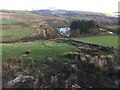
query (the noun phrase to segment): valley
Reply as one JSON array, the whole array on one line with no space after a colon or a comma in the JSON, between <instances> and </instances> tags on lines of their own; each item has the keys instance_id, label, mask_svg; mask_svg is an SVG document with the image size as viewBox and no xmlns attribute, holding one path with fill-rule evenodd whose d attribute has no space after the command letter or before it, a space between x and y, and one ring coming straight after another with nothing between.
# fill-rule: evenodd
<instances>
[{"instance_id":1,"label":"valley","mask_svg":"<svg viewBox=\"0 0 120 90\"><path fill-rule=\"evenodd\" d=\"M102 13L98 13L79 11L54 10L41 10L25 11L5 10L1 10L0 13L1 14L0 18L2 22L2 30L0 30L1 35L2 39L0 46L2 49L2 58L0 58L2 61L2 84L3 88L84 88L82 89L89 88L120 88L120 76L119 78L120 70L120 66L119 55L120 51L119 44L119 26L117 23L117 17L112 17ZM86 25L87 28L84 28L84 25ZM83 31L86 30L86 32ZM108 32L113 32L111 33Z\"/></svg>"}]
</instances>

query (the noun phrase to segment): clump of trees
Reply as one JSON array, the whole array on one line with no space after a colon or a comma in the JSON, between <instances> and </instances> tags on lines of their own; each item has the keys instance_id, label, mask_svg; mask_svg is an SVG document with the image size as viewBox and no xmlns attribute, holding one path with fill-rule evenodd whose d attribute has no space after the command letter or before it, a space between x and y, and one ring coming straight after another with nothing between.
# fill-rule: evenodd
<instances>
[{"instance_id":1,"label":"clump of trees","mask_svg":"<svg viewBox=\"0 0 120 90\"><path fill-rule=\"evenodd\" d=\"M79 35L79 34L85 34L89 32L89 29L93 28L98 27L98 26L94 20L84 20L84 19L83 20L76 20L71 22L70 29L71 29L71 32L72 34L74 33L75 35ZM75 33L76 33L76 34Z\"/></svg>"},{"instance_id":2,"label":"clump of trees","mask_svg":"<svg viewBox=\"0 0 120 90\"><path fill-rule=\"evenodd\" d=\"M118 25L120 25L120 18L118 18Z\"/></svg>"}]
</instances>

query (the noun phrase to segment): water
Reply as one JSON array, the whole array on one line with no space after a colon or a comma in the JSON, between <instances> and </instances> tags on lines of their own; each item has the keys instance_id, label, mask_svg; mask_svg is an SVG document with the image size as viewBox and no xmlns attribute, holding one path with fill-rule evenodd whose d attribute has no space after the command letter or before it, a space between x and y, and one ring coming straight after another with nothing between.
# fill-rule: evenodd
<instances>
[{"instance_id":1,"label":"water","mask_svg":"<svg viewBox=\"0 0 120 90\"><path fill-rule=\"evenodd\" d=\"M99 30L101 31L108 32L110 34L114 34L114 33L105 29L100 28Z\"/></svg>"},{"instance_id":2,"label":"water","mask_svg":"<svg viewBox=\"0 0 120 90\"><path fill-rule=\"evenodd\" d=\"M63 27L61 28L57 28L57 29L61 35L68 37L71 35L69 34L70 28L68 27Z\"/></svg>"}]
</instances>

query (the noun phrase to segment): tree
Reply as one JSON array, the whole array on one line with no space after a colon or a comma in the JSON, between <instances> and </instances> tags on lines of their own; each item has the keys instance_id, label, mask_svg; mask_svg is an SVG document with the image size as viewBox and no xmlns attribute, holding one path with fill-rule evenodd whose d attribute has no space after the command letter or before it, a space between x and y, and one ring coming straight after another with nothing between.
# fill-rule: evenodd
<instances>
[{"instance_id":1,"label":"tree","mask_svg":"<svg viewBox=\"0 0 120 90\"><path fill-rule=\"evenodd\" d=\"M70 24L70 28L73 30L76 30L77 28L77 21L72 21L71 26Z\"/></svg>"},{"instance_id":2,"label":"tree","mask_svg":"<svg viewBox=\"0 0 120 90\"><path fill-rule=\"evenodd\" d=\"M70 28L73 34L73 30L74 32L78 32L77 30L79 30L79 33L80 34L84 33L88 33L89 29L96 27L97 27L97 26L94 20L86 20L82 19L84 20L78 20L72 21L71 26L70 24ZM78 33L75 33L77 34L78 34Z\"/></svg>"}]
</instances>

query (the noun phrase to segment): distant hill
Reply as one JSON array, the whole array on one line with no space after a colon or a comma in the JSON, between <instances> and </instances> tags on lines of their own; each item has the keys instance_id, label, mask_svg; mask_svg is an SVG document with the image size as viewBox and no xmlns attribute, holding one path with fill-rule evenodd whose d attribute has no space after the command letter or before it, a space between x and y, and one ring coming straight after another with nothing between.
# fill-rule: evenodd
<instances>
[{"instance_id":1,"label":"distant hill","mask_svg":"<svg viewBox=\"0 0 120 90\"><path fill-rule=\"evenodd\" d=\"M116 24L117 22L117 18L115 15L114 17L112 13L112 15L105 13L107 14L103 13L94 12L86 11L76 11L62 10L58 9L54 10L46 9L42 9L44 10L34 10L31 12L38 14L47 16L51 16L64 17L70 18L81 19L92 19L97 21L101 23L105 23L110 24L108 23L112 24Z\"/></svg>"}]
</instances>

